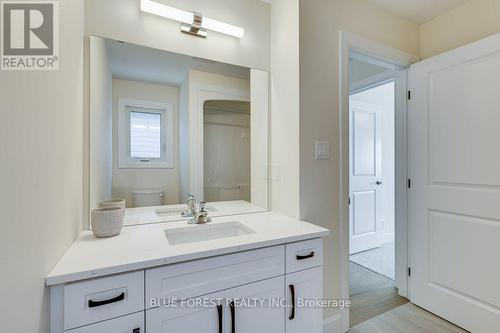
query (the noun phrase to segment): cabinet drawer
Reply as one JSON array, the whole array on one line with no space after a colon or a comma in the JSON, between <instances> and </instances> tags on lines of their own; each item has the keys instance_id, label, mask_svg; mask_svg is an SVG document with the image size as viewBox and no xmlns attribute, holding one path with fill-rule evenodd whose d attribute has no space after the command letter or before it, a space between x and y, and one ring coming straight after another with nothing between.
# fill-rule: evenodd
<instances>
[{"instance_id":1,"label":"cabinet drawer","mask_svg":"<svg viewBox=\"0 0 500 333\"><path fill-rule=\"evenodd\" d=\"M179 298L190 298L223 290L233 287L281 275L285 273L284 260L284 246L272 247L188 262L182 263L146 270L146 308L153 308L151 300L157 299L168 300Z\"/></svg>"},{"instance_id":2,"label":"cabinet drawer","mask_svg":"<svg viewBox=\"0 0 500 333\"><path fill-rule=\"evenodd\" d=\"M114 319L109 320L102 322L67 331L65 333L145 333L144 325L145 321L144 315L144 311L137 313Z\"/></svg>"},{"instance_id":3,"label":"cabinet drawer","mask_svg":"<svg viewBox=\"0 0 500 333\"><path fill-rule=\"evenodd\" d=\"M322 239L314 239L311 240L288 244L286 246L286 274L291 273L306 269L315 267L322 266L323 262L323 243Z\"/></svg>"},{"instance_id":4,"label":"cabinet drawer","mask_svg":"<svg viewBox=\"0 0 500 333\"><path fill-rule=\"evenodd\" d=\"M134 272L69 284L64 287L64 329L67 330L140 311L144 309L144 271Z\"/></svg>"}]
</instances>

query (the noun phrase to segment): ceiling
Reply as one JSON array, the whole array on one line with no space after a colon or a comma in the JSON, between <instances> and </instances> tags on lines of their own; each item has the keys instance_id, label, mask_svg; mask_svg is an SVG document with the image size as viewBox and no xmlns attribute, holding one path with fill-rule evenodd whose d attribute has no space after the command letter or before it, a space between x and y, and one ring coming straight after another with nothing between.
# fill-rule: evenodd
<instances>
[{"instance_id":1,"label":"ceiling","mask_svg":"<svg viewBox=\"0 0 500 333\"><path fill-rule=\"evenodd\" d=\"M427 22L436 17L469 1L470 0L367 0L387 10L395 13L403 17L420 24Z\"/></svg>"},{"instance_id":2,"label":"ceiling","mask_svg":"<svg viewBox=\"0 0 500 333\"><path fill-rule=\"evenodd\" d=\"M187 73L190 69L242 79L249 80L250 70L247 68L206 60L146 47L110 40L106 40L109 63L113 77L123 79L178 86L182 84L186 77Z\"/></svg>"}]
</instances>

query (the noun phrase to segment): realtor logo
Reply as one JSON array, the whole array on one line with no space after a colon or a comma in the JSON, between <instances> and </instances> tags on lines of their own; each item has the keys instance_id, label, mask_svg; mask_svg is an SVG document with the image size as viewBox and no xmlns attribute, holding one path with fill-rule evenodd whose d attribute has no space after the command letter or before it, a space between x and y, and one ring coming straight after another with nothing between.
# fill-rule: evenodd
<instances>
[{"instance_id":1,"label":"realtor logo","mask_svg":"<svg viewBox=\"0 0 500 333\"><path fill-rule=\"evenodd\" d=\"M0 69L5 70L58 70L58 2L52 1L1 1L1 34L2 38L1 47L1 64Z\"/></svg>"}]
</instances>

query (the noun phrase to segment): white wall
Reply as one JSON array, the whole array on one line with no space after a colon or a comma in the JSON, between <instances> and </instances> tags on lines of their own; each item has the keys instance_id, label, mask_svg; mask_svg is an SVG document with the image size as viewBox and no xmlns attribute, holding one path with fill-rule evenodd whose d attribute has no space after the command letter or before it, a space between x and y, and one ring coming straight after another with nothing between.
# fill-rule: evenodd
<instances>
[{"instance_id":1,"label":"white wall","mask_svg":"<svg viewBox=\"0 0 500 333\"><path fill-rule=\"evenodd\" d=\"M185 202L187 196L190 192L189 151L189 82L189 77L187 74L185 79L179 88L179 196L180 202Z\"/></svg>"},{"instance_id":2,"label":"white wall","mask_svg":"<svg viewBox=\"0 0 500 333\"><path fill-rule=\"evenodd\" d=\"M420 56L424 59L467 44L500 32L500 1L496 0L471 0L460 6L431 20L420 27Z\"/></svg>"},{"instance_id":3,"label":"white wall","mask_svg":"<svg viewBox=\"0 0 500 333\"><path fill-rule=\"evenodd\" d=\"M339 72L339 36L341 30L349 31L413 54L418 54L419 44L419 30L418 25L361 0L301 0L300 5L300 156L300 218L328 228L333 232L325 239L324 293L326 298L333 299L349 296L341 294L341 285L345 283L341 275L340 265L339 246L341 238L339 234L340 216L340 173L341 163L339 151L340 147ZM314 160L315 140L330 140L332 158L328 160ZM338 313L338 309L327 309L324 315L332 319Z\"/></svg>"},{"instance_id":4,"label":"white wall","mask_svg":"<svg viewBox=\"0 0 500 333\"><path fill-rule=\"evenodd\" d=\"M179 126L179 89L178 87L142 82L117 79L113 79L113 142L114 152L113 156L112 193L113 197L124 198L126 199L128 207L132 207L132 191L140 189L162 189L165 193L164 204L179 204ZM147 168L139 169L119 169L117 161L118 142L117 135L118 100L120 98L172 104L173 108L173 123L174 121L173 146L174 150L173 155L174 167L171 169L151 169Z\"/></svg>"},{"instance_id":5,"label":"white wall","mask_svg":"<svg viewBox=\"0 0 500 333\"><path fill-rule=\"evenodd\" d=\"M89 76L91 84L89 88L90 122L90 189L90 209L97 208L99 201L112 198L112 172L113 162L112 131L113 127L112 120L112 75L110 66L108 62L108 54L105 40L101 38L90 38L90 72Z\"/></svg>"},{"instance_id":6,"label":"white wall","mask_svg":"<svg viewBox=\"0 0 500 333\"><path fill-rule=\"evenodd\" d=\"M299 0L268 0L272 4L271 25L271 73L270 80L271 102L271 167L273 171L271 177L271 209L294 218L300 218L299 185L299 84Z\"/></svg>"},{"instance_id":7,"label":"white wall","mask_svg":"<svg viewBox=\"0 0 500 333\"><path fill-rule=\"evenodd\" d=\"M95 35L179 53L216 60L222 62L258 69L269 70L270 64L270 6L258 0L212 0L208 1L200 0L158 0L166 4L189 11L198 11L206 16L243 27L246 35L241 39L234 38L209 31L209 37L204 39L180 33L180 23L147 13L140 12L140 0L85 0L85 31L86 35Z\"/></svg>"},{"instance_id":8,"label":"white wall","mask_svg":"<svg viewBox=\"0 0 500 333\"><path fill-rule=\"evenodd\" d=\"M270 190L269 172L270 132L269 134L270 125L269 100L270 102L269 83L269 74L263 71L252 69L250 72L250 82L251 86L250 91L250 106L251 110L250 115L251 128L253 133L251 137L251 203L260 207L269 209L269 188Z\"/></svg>"},{"instance_id":9,"label":"white wall","mask_svg":"<svg viewBox=\"0 0 500 333\"><path fill-rule=\"evenodd\" d=\"M394 81L389 83L356 93L350 96L350 100L358 101L367 104L380 106L381 110L381 119L382 145L381 149L382 155L382 164L381 179L383 183L380 193L380 198L382 203L380 215L383 225L383 229L384 241L394 241L395 221L395 89Z\"/></svg>"},{"instance_id":10,"label":"white wall","mask_svg":"<svg viewBox=\"0 0 500 333\"><path fill-rule=\"evenodd\" d=\"M0 165L0 223L2 228L0 234L0 296L1 332L11 332L48 333L48 289L44 285L45 277L72 243L81 227L82 209L82 72L83 2L79 0L60 0L60 66L58 71L0 71L0 152L2 161Z\"/></svg>"}]
</instances>

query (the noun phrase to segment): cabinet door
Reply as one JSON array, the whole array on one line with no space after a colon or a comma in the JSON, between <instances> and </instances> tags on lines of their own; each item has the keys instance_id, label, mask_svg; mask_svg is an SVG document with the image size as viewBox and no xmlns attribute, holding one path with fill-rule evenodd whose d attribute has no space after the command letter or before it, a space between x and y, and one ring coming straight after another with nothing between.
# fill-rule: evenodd
<instances>
[{"instance_id":1,"label":"cabinet door","mask_svg":"<svg viewBox=\"0 0 500 333\"><path fill-rule=\"evenodd\" d=\"M204 302L204 304L197 304L195 305L187 303L182 306L177 306L159 307L146 311L146 324L148 332L155 333L181 333L192 332L215 333L223 333L223 306L218 304L211 304L215 301L224 297L224 292L204 296L194 299L200 302Z\"/></svg>"},{"instance_id":2,"label":"cabinet door","mask_svg":"<svg viewBox=\"0 0 500 333\"><path fill-rule=\"evenodd\" d=\"M94 324L71 330L65 332L68 333L145 333L144 326L144 312L137 313L114 319L109 320Z\"/></svg>"},{"instance_id":3,"label":"cabinet door","mask_svg":"<svg viewBox=\"0 0 500 333\"><path fill-rule=\"evenodd\" d=\"M225 302L227 306L225 314L226 322L226 333L285 333L285 327L284 321L285 309L279 302L284 299L284 276L278 277L226 290L225 296Z\"/></svg>"},{"instance_id":4,"label":"cabinet door","mask_svg":"<svg viewBox=\"0 0 500 333\"><path fill-rule=\"evenodd\" d=\"M301 304L302 300L316 300L322 298L322 267L310 269L287 275L286 280L287 297L290 307L286 316L286 333L321 333L323 329L323 322L322 317L323 309L318 307L305 307Z\"/></svg>"}]
</instances>

